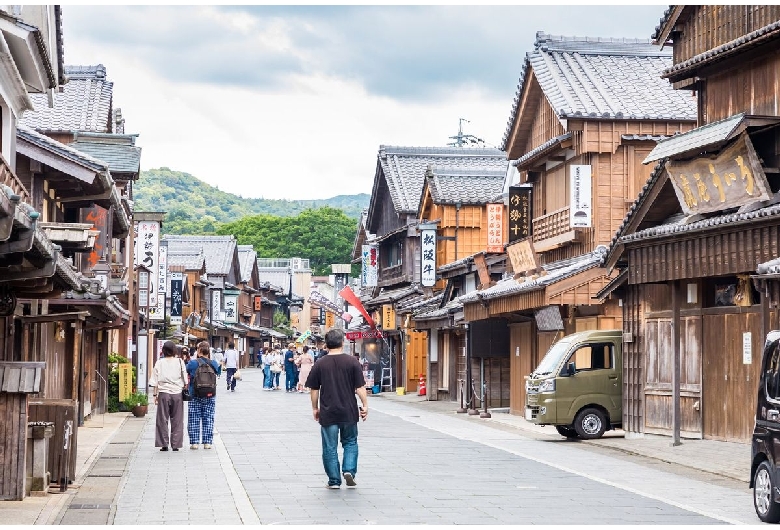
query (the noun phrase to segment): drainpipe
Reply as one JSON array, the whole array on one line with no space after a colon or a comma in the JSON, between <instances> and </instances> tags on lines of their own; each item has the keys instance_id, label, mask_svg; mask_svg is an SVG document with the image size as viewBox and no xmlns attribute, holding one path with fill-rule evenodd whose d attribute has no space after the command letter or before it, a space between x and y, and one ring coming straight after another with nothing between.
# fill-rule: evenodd
<instances>
[{"instance_id":1,"label":"drainpipe","mask_svg":"<svg viewBox=\"0 0 780 530\"><path fill-rule=\"evenodd\" d=\"M456 209L455 230L454 256L454 261L458 261L458 241L459 217L459 212L462 205L461 201L457 201L455 204Z\"/></svg>"}]
</instances>

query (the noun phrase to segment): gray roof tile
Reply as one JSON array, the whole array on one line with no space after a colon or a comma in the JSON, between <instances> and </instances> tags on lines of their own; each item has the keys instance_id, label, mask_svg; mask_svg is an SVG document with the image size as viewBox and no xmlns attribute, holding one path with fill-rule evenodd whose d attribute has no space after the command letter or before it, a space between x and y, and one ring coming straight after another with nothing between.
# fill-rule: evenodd
<instances>
[{"instance_id":1,"label":"gray roof tile","mask_svg":"<svg viewBox=\"0 0 780 530\"><path fill-rule=\"evenodd\" d=\"M36 110L25 112L19 122L39 131L78 131L111 132L111 116L113 83L107 80L105 67L101 65L95 66L65 66L65 73L70 80L62 87L63 92L54 92L54 106L49 108L46 94L29 94Z\"/></svg>"},{"instance_id":2,"label":"gray roof tile","mask_svg":"<svg viewBox=\"0 0 780 530\"><path fill-rule=\"evenodd\" d=\"M187 270L200 270L203 266L205 258L200 248L190 250L182 252L178 251L180 249L173 250L169 247L167 258L169 265L178 266L183 266Z\"/></svg>"},{"instance_id":3,"label":"gray roof tile","mask_svg":"<svg viewBox=\"0 0 780 530\"><path fill-rule=\"evenodd\" d=\"M660 72L672 65L671 50L661 50L648 40L568 37L553 36L538 32L534 51L527 53L502 144L505 149L518 112L521 97L532 70L545 96L558 116L562 118L628 119L635 120L696 120L696 100L684 91L674 90L671 85L660 77Z\"/></svg>"},{"instance_id":4,"label":"gray roof tile","mask_svg":"<svg viewBox=\"0 0 780 530\"><path fill-rule=\"evenodd\" d=\"M421 196L426 166L458 168L473 170L505 169L507 164L506 155L503 151L489 148L425 147L399 147L382 145L379 150L378 160L387 183L396 212L416 212Z\"/></svg>"},{"instance_id":5,"label":"gray roof tile","mask_svg":"<svg viewBox=\"0 0 780 530\"><path fill-rule=\"evenodd\" d=\"M140 173L140 166L141 148L135 145L135 135L122 135L106 134L92 136L80 135L70 146L107 163L112 173Z\"/></svg>"},{"instance_id":6,"label":"gray roof tile","mask_svg":"<svg viewBox=\"0 0 780 530\"><path fill-rule=\"evenodd\" d=\"M741 113L719 121L710 123L687 132L675 135L665 140L660 141L643 162L645 164L680 153L692 151L728 140L739 127L745 119L745 114Z\"/></svg>"},{"instance_id":7,"label":"gray roof tile","mask_svg":"<svg viewBox=\"0 0 780 530\"><path fill-rule=\"evenodd\" d=\"M254 250L252 245L238 245L238 252L241 274L241 282L250 283L252 276L252 272L257 263L257 254Z\"/></svg>"},{"instance_id":8,"label":"gray roof tile","mask_svg":"<svg viewBox=\"0 0 780 530\"><path fill-rule=\"evenodd\" d=\"M167 234L162 239L167 242L169 251L177 254L197 252L197 249L201 249L205 258L207 274L229 276L232 268L237 244L234 236L198 236L176 235Z\"/></svg>"},{"instance_id":9,"label":"gray roof tile","mask_svg":"<svg viewBox=\"0 0 780 530\"><path fill-rule=\"evenodd\" d=\"M780 258L775 258L775 259L762 263L757 266L757 273L763 275L773 275L780 274Z\"/></svg>"},{"instance_id":10,"label":"gray roof tile","mask_svg":"<svg viewBox=\"0 0 780 530\"><path fill-rule=\"evenodd\" d=\"M107 171L109 168L105 162L94 157L87 153L75 148L71 145L61 143L55 140L37 132L30 128L20 124L17 128L17 138L27 142L92 170L98 173Z\"/></svg>"},{"instance_id":11,"label":"gray roof tile","mask_svg":"<svg viewBox=\"0 0 780 530\"><path fill-rule=\"evenodd\" d=\"M432 168L432 172L428 178L428 185L431 195L434 204L453 204L460 202L465 205L482 205L487 203L502 191L506 173L505 168L480 169L467 169L436 166Z\"/></svg>"}]
</instances>

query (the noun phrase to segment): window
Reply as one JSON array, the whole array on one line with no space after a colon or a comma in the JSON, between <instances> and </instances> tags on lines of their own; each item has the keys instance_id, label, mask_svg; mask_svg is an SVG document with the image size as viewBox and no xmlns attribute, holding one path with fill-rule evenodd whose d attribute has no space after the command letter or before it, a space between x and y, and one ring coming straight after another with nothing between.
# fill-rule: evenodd
<instances>
[{"instance_id":1,"label":"window","mask_svg":"<svg viewBox=\"0 0 780 530\"><path fill-rule=\"evenodd\" d=\"M382 248L382 253L385 257L385 267L393 267L402 264L403 260L402 258L403 254L403 241L395 241Z\"/></svg>"},{"instance_id":2,"label":"window","mask_svg":"<svg viewBox=\"0 0 780 530\"><path fill-rule=\"evenodd\" d=\"M766 356L766 364L764 368L765 386L766 395L769 400L776 401L780 401L780 341L776 341L770 346L771 354Z\"/></svg>"},{"instance_id":3,"label":"window","mask_svg":"<svg viewBox=\"0 0 780 530\"><path fill-rule=\"evenodd\" d=\"M564 371L568 364L574 362L577 373L586 370L614 369L614 345L611 343L592 343L581 346L572 353L564 367Z\"/></svg>"}]
</instances>

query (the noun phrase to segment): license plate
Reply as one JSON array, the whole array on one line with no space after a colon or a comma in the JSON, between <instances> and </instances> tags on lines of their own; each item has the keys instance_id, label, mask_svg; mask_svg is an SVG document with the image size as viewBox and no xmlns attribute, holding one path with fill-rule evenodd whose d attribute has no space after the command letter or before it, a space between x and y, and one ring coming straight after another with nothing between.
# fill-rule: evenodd
<instances>
[{"instance_id":1,"label":"license plate","mask_svg":"<svg viewBox=\"0 0 780 530\"><path fill-rule=\"evenodd\" d=\"M529 421L532 421L533 417L532 410L531 408L526 408L525 413L525 419Z\"/></svg>"}]
</instances>

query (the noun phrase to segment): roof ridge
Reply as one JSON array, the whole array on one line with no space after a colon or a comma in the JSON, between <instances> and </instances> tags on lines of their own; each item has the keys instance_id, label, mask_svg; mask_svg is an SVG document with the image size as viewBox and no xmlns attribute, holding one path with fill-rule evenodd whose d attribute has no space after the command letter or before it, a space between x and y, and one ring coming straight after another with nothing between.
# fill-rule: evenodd
<instances>
[{"instance_id":1,"label":"roof ridge","mask_svg":"<svg viewBox=\"0 0 780 530\"><path fill-rule=\"evenodd\" d=\"M578 36L569 36L548 34L542 31L537 31L536 35L535 46L537 48L556 43L586 43L590 45L611 45L615 44L626 45L649 45L653 46L653 39L647 39L624 37L600 37Z\"/></svg>"}]
</instances>

